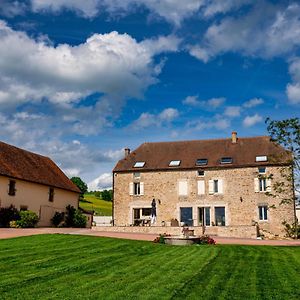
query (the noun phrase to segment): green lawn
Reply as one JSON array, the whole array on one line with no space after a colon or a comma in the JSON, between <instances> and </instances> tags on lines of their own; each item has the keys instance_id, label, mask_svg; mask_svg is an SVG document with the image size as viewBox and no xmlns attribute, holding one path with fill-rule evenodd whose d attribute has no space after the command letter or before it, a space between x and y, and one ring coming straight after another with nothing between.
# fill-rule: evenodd
<instances>
[{"instance_id":1,"label":"green lawn","mask_svg":"<svg viewBox=\"0 0 300 300\"><path fill-rule=\"evenodd\" d=\"M80 207L87 210L94 210L97 216L98 215L107 216L111 216L112 214L112 202L108 201L105 201L98 198L93 195L84 195L84 201L80 201L79 204Z\"/></svg>"},{"instance_id":2,"label":"green lawn","mask_svg":"<svg viewBox=\"0 0 300 300\"><path fill-rule=\"evenodd\" d=\"M116 239L65 235L41 235L4 240L0 240L0 299L152 299L277 299L300 299L300 247L238 246L219 245L215 246L170 246L139 241L129 241Z\"/></svg>"}]
</instances>

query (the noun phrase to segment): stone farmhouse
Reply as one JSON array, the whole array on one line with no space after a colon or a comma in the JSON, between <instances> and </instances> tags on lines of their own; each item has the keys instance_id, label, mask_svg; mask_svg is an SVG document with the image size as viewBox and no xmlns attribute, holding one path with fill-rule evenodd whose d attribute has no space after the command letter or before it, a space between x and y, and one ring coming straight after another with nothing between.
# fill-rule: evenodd
<instances>
[{"instance_id":1,"label":"stone farmhouse","mask_svg":"<svg viewBox=\"0 0 300 300\"><path fill-rule=\"evenodd\" d=\"M113 171L113 186L114 190L113 213L114 226L131 226L132 230L137 226L150 226L148 232L159 233L167 232L174 233L174 227L178 227L177 234L181 225L187 225L193 228L196 234L214 234L219 236L256 238L259 234L284 236L282 221L292 223L295 219L295 203L280 204L283 199L290 195L275 194L274 183L284 180L280 171L288 172L291 161L291 155L280 146L271 141L268 136L243 138L238 138L237 133L233 132L231 138L204 140L169 142L145 143L133 151L125 148L125 157L118 162ZM156 218L154 224L150 224L151 205L154 198L156 206ZM290 191L291 195L293 190L291 185Z\"/></svg>"},{"instance_id":2,"label":"stone farmhouse","mask_svg":"<svg viewBox=\"0 0 300 300\"><path fill-rule=\"evenodd\" d=\"M37 154L0 142L0 207L6 207L13 205L20 210L31 210L38 214L39 218L38 226L51 226L51 219L56 211L62 212L65 211L66 206L71 205L78 209L79 195L80 191L59 168L50 158Z\"/></svg>"}]
</instances>

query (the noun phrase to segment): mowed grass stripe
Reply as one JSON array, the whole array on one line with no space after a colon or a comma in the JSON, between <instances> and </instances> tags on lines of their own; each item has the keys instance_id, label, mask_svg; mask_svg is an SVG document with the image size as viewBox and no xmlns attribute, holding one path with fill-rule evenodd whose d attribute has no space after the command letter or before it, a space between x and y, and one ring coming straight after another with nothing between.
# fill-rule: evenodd
<instances>
[{"instance_id":1,"label":"mowed grass stripe","mask_svg":"<svg viewBox=\"0 0 300 300\"><path fill-rule=\"evenodd\" d=\"M0 299L7 299L300 299L299 291L300 281L299 274L300 248L239 246L202 246L180 247L163 245L140 241L133 241L83 236L59 235L41 235L0 241Z\"/></svg>"}]
</instances>

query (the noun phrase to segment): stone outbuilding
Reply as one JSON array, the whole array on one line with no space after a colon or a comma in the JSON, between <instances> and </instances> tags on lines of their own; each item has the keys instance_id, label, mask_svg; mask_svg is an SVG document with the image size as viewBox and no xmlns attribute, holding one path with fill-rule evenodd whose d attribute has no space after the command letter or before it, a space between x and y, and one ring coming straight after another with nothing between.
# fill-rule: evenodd
<instances>
[{"instance_id":1,"label":"stone outbuilding","mask_svg":"<svg viewBox=\"0 0 300 300\"><path fill-rule=\"evenodd\" d=\"M193 228L197 234L205 233L231 237L245 237L254 238L261 234L268 236L284 236L282 221L292 223L295 219L295 205L291 202L283 204L282 200L288 197L292 198L293 186L282 177L282 172L290 172L291 154L275 143L267 136L258 137L238 138L236 132L232 132L232 138L170 142L144 143L133 151L125 148L125 157L118 162L113 171L113 187L114 191L113 210L114 226L132 227L157 227L148 232L176 232L171 228L186 225ZM285 194L277 193L275 186L283 180L287 184L288 190ZM155 218L153 218L153 198L156 204L155 211Z\"/></svg>"},{"instance_id":2,"label":"stone outbuilding","mask_svg":"<svg viewBox=\"0 0 300 300\"><path fill-rule=\"evenodd\" d=\"M18 148L0 141L0 207L6 207L13 205L20 210L31 210L38 214L39 218L38 226L51 226L51 219L56 211L63 213L68 205L78 208L78 204L80 191L72 182L50 158Z\"/></svg>"}]
</instances>

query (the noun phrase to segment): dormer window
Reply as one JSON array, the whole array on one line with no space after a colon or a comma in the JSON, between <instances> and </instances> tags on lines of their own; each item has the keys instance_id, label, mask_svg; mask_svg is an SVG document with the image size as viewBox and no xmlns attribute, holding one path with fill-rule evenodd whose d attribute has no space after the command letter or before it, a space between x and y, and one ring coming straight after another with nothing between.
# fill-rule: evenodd
<instances>
[{"instance_id":1,"label":"dormer window","mask_svg":"<svg viewBox=\"0 0 300 300\"><path fill-rule=\"evenodd\" d=\"M259 174L265 174L266 172L266 167L259 167L258 170Z\"/></svg>"},{"instance_id":2,"label":"dormer window","mask_svg":"<svg viewBox=\"0 0 300 300\"><path fill-rule=\"evenodd\" d=\"M170 160L169 166L171 167L175 167L180 165L181 161L179 160L172 160L171 162Z\"/></svg>"},{"instance_id":3,"label":"dormer window","mask_svg":"<svg viewBox=\"0 0 300 300\"><path fill-rule=\"evenodd\" d=\"M266 162L268 160L267 157L268 156L256 156L256 162Z\"/></svg>"},{"instance_id":4,"label":"dormer window","mask_svg":"<svg viewBox=\"0 0 300 300\"><path fill-rule=\"evenodd\" d=\"M208 163L208 159L204 158L200 158L202 159L197 159L196 162L197 167L198 166L203 165L207 165Z\"/></svg>"},{"instance_id":5,"label":"dormer window","mask_svg":"<svg viewBox=\"0 0 300 300\"><path fill-rule=\"evenodd\" d=\"M145 163L146 162L139 161L141 162L136 162L133 167L136 168L140 168L144 167Z\"/></svg>"},{"instance_id":6,"label":"dormer window","mask_svg":"<svg viewBox=\"0 0 300 300\"><path fill-rule=\"evenodd\" d=\"M222 158L221 159L221 164L231 164L233 161L234 160L230 157L224 157Z\"/></svg>"}]
</instances>

